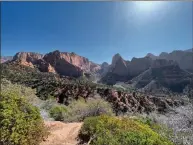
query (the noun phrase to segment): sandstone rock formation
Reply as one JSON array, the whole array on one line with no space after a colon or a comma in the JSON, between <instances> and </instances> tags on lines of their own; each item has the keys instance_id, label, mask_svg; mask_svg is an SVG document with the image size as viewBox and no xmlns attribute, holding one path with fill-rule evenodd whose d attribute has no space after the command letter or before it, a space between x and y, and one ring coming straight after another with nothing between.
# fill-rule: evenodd
<instances>
[{"instance_id":1,"label":"sandstone rock formation","mask_svg":"<svg viewBox=\"0 0 193 145\"><path fill-rule=\"evenodd\" d=\"M165 55L161 54L163 55L160 54L159 58L162 59L171 60L175 61L179 64L180 68L187 70L193 70L193 52L188 51L184 51L176 50L178 51L174 51L168 54L163 54Z\"/></svg>"},{"instance_id":2,"label":"sandstone rock formation","mask_svg":"<svg viewBox=\"0 0 193 145\"><path fill-rule=\"evenodd\" d=\"M175 92L183 92L183 90L190 82L192 75L189 73L181 69L176 62L169 60L170 61L163 59L158 59L154 61L149 69L132 80L135 87L140 88L146 87L149 91L149 86L151 89L153 84L154 85L156 84L151 82L154 81L158 84L156 85L161 85L161 86L169 89ZM160 86L159 88L161 88ZM148 86L148 88L147 87Z\"/></svg>"},{"instance_id":3,"label":"sandstone rock formation","mask_svg":"<svg viewBox=\"0 0 193 145\"><path fill-rule=\"evenodd\" d=\"M33 67L34 67L35 64L37 64L38 60L42 58L44 56L42 55L37 53L31 52L19 52L14 56L12 61L16 61L22 65Z\"/></svg>"},{"instance_id":4,"label":"sandstone rock formation","mask_svg":"<svg viewBox=\"0 0 193 145\"><path fill-rule=\"evenodd\" d=\"M66 105L70 104L71 101L75 99L76 100L82 98L86 99L85 100L85 101L90 98L92 98L96 96L99 96L112 104L114 110L117 114L122 113L130 112L147 113L154 112L152 111L166 112L172 107L183 105L183 102L181 102L177 100L173 100L162 97L161 98L153 96L150 96L137 92L130 93L122 91L119 91L115 89L97 87L72 85L68 85L58 90L55 97L57 97L58 102Z\"/></svg>"},{"instance_id":5,"label":"sandstone rock formation","mask_svg":"<svg viewBox=\"0 0 193 145\"><path fill-rule=\"evenodd\" d=\"M158 58L158 57L151 53L149 53L145 56L148 57L149 57L154 60Z\"/></svg>"},{"instance_id":6,"label":"sandstone rock formation","mask_svg":"<svg viewBox=\"0 0 193 145\"><path fill-rule=\"evenodd\" d=\"M123 59L120 55L121 54L117 54L113 56L112 60L112 64L107 67L106 68L105 73L103 73L102 77L100 81L100 82L110 84L108 85L112 85L116 83L116 81L122 81L127 80L129 76L128 69L128 62Z\"/></svg>"},{"instance_id":7,"label":"sandstone rock formation","mask_svg":"<svg viewBox=\"0 0 193 145\"><path fill-rule=\"evenodd\" d=\"M59 51L55 51L47 54L43 57L43 61L44 60L48 63L55 68L56 72L60 74L60 75L69 76L78 77L82 75L83 75L83 70L81 68L87 69L84 67L86 66L81 65L84 61L86 62L85 58L78 61L78 57L75 57L75 54L63 53L62 53ZM80 67L77 66L79 65Z\"/></svg>"},{"instance_id":8,"label":"sandstone rock formation","mask_svg":"<svg viewBox=\"0 0 193 145\"><path fill-rule=\"evenodd\" d=\"M117 75L119 76L123 76L122 77L128 76L128 66L126 62L123 58L119 56L120 57L116 57L114 58L113 56L112 67L111 65L112 69L112 72Z\"/></svg>"},{"instance_id":9,"label":"sandstone rock formation","mask_svg":"<svg viewBox=\"0 0 193 145\"><path fill-rule=\"evenodd\" d=\"M60 74L60 75L77 77L82 76L84 72L87 73L94 73L98 72L101 68L100 65L94 63L90 61L86 58L78 55L74 53L61 52L57 50L55 51L54 51L44 55L44 56L40 54L31 52L20 52L15 55L13 59L13 61L15 61L22 65L33 67L35 67L36 66L40 71L45 72L51 72Z\"/></svg>"},{"instance_id":10,"label":"sandstone rock formation","mask_svg":"<svg viewBox=\"0 0 193 145\"><path fill-rule=\"evenodd\" d=\"M42 59L39 59L37 62L38 67L41 72L51 72L56 73L55 69L52 65L51 67L51 64L47 62Z\"/></svg>"},{"instance_id":11,"label":"sandstone rock formation","mask_svg":"<svg viewBox=\"0 0 193 145\"><path fill-rule=\"evenodd\" d=\"M96 73L100 71L101 70L101 66L100 65L90 61L89 64L89 66L90 64L89 69L90 67L89 72L93 72Z\"/></svg>"},{"instance_id":12,"label":"sandstone rock formation","mask_svg":"<svg viewBox=\"0 0 193 145\"><path fill-rule=\"evenodd\" d=\"M151 58L147 57L143 57L145 58L133 58L130 63L129 65L129 69L130 75L132 78L138 75L148 69L149 69L152 63L153 62Z\"/></svg>"},{"instance_id":13,"label":"sandstone rock formation","mask_svg":"<svg viewBox=\"0 0 193 145\"><path fill-rule=\"evenodd\" d=\"M177 50L173 51L170 53L163 52L158 56L156 56L152 54L149 53L146 55L154 60L157 59L163 59L176 61L179 65L181 69L184 69L188 71L193 72L193 53L192 49L189 49L184 51L180 50Z\"/></svg>"},{"instance_id":14,"label":"sandstone rock formation","mask_svg":"<svg viewBox=\"0 0 193 145\"><path fill-rule=\"evenodd\" d=\"M116 81L127 81L132 78L135 77L149 68L151 68L150 67L152 63L152 59L148 57L140 58L134 58L130 61L127 61L122 58L119 54L117 54L113 57L112 62L112 63L109 67L108 71L105 76L101 79L101 81L108 84L116 83Z\"/></svg>"},{"instance_id":15,"label":"sandstone rock formation","mask_svg":"<svg viewBox=\"0 0 193 145\"><path fill-rule=\"evenodd\" d=\"M155 111L161 112L165 112L169 111L172 107L183 105L184 103L183 101L168 99L163 97L147 96L139 93L133 92L132 94L112 89L98 89L97 92L106 100L112 103L114 109L117 115L122 112L138 112L142 113L144 112L149 113Z\"/></svg>"},{"instance_id":16,"label":"sandstone rock formation","mask_svg":"<svg viewBox=\"0 0 193 145\"><path fill-rule=\"evenodd\" d=\"M129 80L144 77L140 83L140 87L138 88L144 87L148 84L150 85L153 83L149 83L156 78L161 78L161 77L156 76L162 73L162 77L164 77L165 77L165 80L162 78L162 82L168 82L165 84L170 84L171 82L176 83L181 83L181 85L186 85L188 82L189 78L185 77L189 74L187 73L189 72L193 72L193 53L190 48L190 50L184 51L179 51L181 50L171 52L171 53L162 52L159 56L156 56L150 53L145 56L146 57L140 58L136 58L134 57L131 61L127 61L125 60L118 54L115 55L112 60L112 64L110 65L107 73L101 78L101 82L112 85L119 81L125 82L129 82ZM136 81L134 81L134 86L136 85ZM151 75L153 71L154 75ZM173 77L173 80L170 78ZM168 76L171 75L170 77Z\"/></svg>"}]
</instances>

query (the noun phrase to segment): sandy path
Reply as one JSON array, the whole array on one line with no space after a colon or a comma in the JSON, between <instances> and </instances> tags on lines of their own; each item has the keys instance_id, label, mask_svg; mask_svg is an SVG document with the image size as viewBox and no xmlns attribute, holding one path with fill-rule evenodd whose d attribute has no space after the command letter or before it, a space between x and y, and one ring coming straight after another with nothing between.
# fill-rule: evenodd
<instances>
[{"instance_id":1,"label":"sandy path","mask_svg":"<svg viewBox=\"0 0 193 145\"><path fill-rule=\"evenodd\" d=\"M82 123L64 123L57 121L46 121L45 123L49 128L51 133L46 140L47 141L42 142L41 145L76 145L77 143L77 138L76 140L79 131L81 127Z\"/></svg>"}]
</instances>

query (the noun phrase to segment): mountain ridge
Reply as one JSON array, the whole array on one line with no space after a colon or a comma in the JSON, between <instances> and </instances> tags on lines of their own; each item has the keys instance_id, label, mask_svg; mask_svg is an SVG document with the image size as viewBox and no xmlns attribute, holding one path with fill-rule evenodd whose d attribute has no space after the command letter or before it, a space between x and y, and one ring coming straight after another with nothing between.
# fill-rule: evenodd
<instances>
[{"instance_id":1,"label":"mountain ridge","mask_svg":"<svg viewBox=\"0 0 193 145\"><path fill-rule=\"evenodd\" d=\"M87 58L74 53L74 52L68 53L70 52L61 52L58 50L56 50L43 55L38 53L32 52L18 52L13 58L10 62L16 62L22 65L28 66L29 67L36 68L40 71L45 72L49 72L58 74L62 76L68 76L77 78L82 76L91 77L97 78L98 82L113 85L117 82L130 82L134 86L140 89L148 85L157 83L158 84L170 84L168 85L163 85L163 87L169 88L172 81L178 83L180 79L184 85L188 85L188 81L187 81L189 73L193 73L193 60L191 62L191 58L193 59L193 52L177 50L170 52L172 53L167 53L163 52L158 56L152 55L154 54L148 53L145 57L139 58L133 57L131 61L128 61L122 58L122 56L118 53L113 56L111 65L105 62L101 64L97 64L91 61ZM144 77L137 77L142 76L147 74L143 72L149 71L149 69L151 73L149 73L148 79L144 80ZM142 80L134 81L132 80L135 78L139 78ZM156 76L163 71L162 77ZM174 76L171 80L169 75ZM182 90L185 86L179 89ZM149 83L155 81L155 83ZM153 74L156 72L158 74ZM154 73L151 72L154 71ZM154 78L157 77L157 79Z\"/></svg>"}]
</instances>

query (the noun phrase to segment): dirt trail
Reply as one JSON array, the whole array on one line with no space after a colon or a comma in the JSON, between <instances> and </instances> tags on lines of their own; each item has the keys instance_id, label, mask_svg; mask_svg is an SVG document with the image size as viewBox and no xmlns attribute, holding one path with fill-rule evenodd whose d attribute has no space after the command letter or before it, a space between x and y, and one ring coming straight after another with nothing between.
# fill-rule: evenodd
<instances>
[{"instance_id":1,"label":"dirt trail","mask_svg":"<svg viewBox=\"0 0 193 145\"><path fill-rule=\"evenodd\" d=\"M78 143L77 138L76 140L79 131L82 125L82 123L63 123L59 121L46 121L45 123L49 128L51 133L46 140L47 141L42 142L41 145L76 145Z\"/></svg>"}]
</instances>

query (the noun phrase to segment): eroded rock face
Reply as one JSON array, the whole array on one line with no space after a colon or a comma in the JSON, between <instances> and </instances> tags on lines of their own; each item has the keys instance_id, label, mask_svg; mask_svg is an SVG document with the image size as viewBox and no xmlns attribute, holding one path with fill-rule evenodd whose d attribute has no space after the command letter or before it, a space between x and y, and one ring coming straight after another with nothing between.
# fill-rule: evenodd
<instances>
[{"instance_id":1,"label":"eroded rock face","mask_svg":"<svg viewBox=\"0 0 193 145\"><path fill-rule=\"evenodd\" d=\"M86 100L90 98L96 97L96 95L111 103L116 114L129 112L131 113L135 112L142 113L149 113L155 111L162 112L166 112L173 107L183 105L183 101L169 99L162 97L149 96L144 94L134 92L132 93L125 92L116 90L116 89L101 88L97 88L88 86L80 86L76 85L74 86L68 85L63 88L59 89L56 94L58 95L56 95L58 102L66 105L70 104L71 101L75 99L76 100L83 98Z\"/></svg>"},{"instance_id":2,"label":"eroded rock face","mask_svg":"<svg viewBox=\"0 0 193 145\"><path fill-rule=\"evenodd\" d=\"M97 64L90 61L89 64L90 65L89 68L90 66L89 72L94 72L95 73L100 71L101 70L101 66Z\"/></svg>"},{"instance_id":3,"label":"eroded rock face","mask_svg":"<svg viewBox=\"0 0 193 145\"><path fill-rule=\"evenodd\" d=\"M35 64L37 64L38 60L42 58L43 56L42 54L31 52L19 52L13 57L13 61L17 61L18 62L22 65L28 66L30 67L34 67Z\"/></svg>"},{"instance_id":4,"label":"eroded rock face","mask_svg":"<svg viewBox=\"0 0 193 145\"><path fill-rule=\"evenodd\" d=\"M148 96L134 92L132 94L112 89L98 89L97 92L106 100L112 103L114 107L115 111L117 114L117 115L121 112L137 112L142 113L144 112L149 113L153 111L163 112L167 112L169 110L173 107L179 106L184 104L184 102L182 101L169 99L162 97Z\"/></svg>"},{"instance_id":5,"label":"eroded rock face","mask_svg":"<svg viewBox=\"0 0 193 145\"><path fill-rule=\"evenodd\" d=\"M183 69L184 69L190 72L193 72L193 49L189 49L184 51L180 50L176 50L171 52L172 53L163 52L158 56L152 55L154 54L149 53L145 56L147 56L153 59L153 60L158 59L162 59L171 60L177 62L180 68Z\"/></svg>"},{"instance_id":6,"label":"eroded rock face","mask_svg":"<svg viewBox=\"0 0 193 145\"><path fill-rule=\"evenodd\" d=\"M149 69L153 61L152 59L148 57L143 57L145 58L133 58L130 63L129 66L129 72L131 77L134 77L138 75L148 69Z\"/></svg>"},{"instance_id":7,"label":"eroded rock face","mask_svg":"<svg viewBox=\"0 0 193 145\"><path fill-rule=\"evenodd\" d=\"M17 61L18 62L22 65L33 67L36 66L38 67L40 71L45 72L50 72L57 73L61 75L77 77L82 76L84 72L89 73L94 73L98 72L101 68L100 65L94 63L89 61L87 58L77 55L74 53L61 52L57 50L44 55L44 56L40 54L31 52L20 52L15 55L13 61Z\"/></svg>"},{"instance_id":8,"label":"eroded rock face","mask_svg":"<svg viewBox=\"0 0 193 145\"><path fill-rule=\"evenodd\" d=\"M104 68L104 71L103 71L101 76L103 77L101 79L100 82L105 83L109 85L112 85L116 83L116 81L123 81L127 80L129 75L128 70L128 62L123 59L120 55L121 54L117 54L113 56L112 60L112 64L108 66L104 63L102 68L106 65L106 68Z\"/></svg>"},{"instance_id":9,"label":"eroded rock face","mask_svg":"<svg viewBox=\"0 0 193 145\"><path fill-rule=\"evenodd\" d=\"M155 90L154 86L155 88L157 85L159 89L164 88L162 89L167 88L175 92L183 92L183 90L189 83L190 85L191 74L181 69L176 62L169 60L170 61L163 59L158 59L154 61L150 69L141 74L137 77L133 79L133 81L135 85L135 87L150 91L152 87Z\"/></svg>"},{"instance_id":10,"label":"eroded rock face","mask_svg":"<svg viewBox=\"0 0 193 145\"><path fill-rule=\"evenodd\" d=\"M179 64L180 68L187 70L193 70L193 52L190 50L186 51L182 51L179 50L175 51L174 51L170 53L160 54L159 57L161 59L171 60L175 61Z\"/></svg>"},{"instance_id":11,"label":"eroded rock face","mask_svg":"<svg viewBox=\"0 0 193 145\"><path fill-rule=\"evenodd\" d=\"M148 57L140 58L134 58L130 61L127 61L122 58L119 54L117 54L113 57L112 62L112 63L109 67L108 71L105 76L100 80L103 82L109 84L108 82L110 82L112 85L112 82L116 83L116 81L127 81L132 78L135 77L146 70L150 68L151 65L153 60L152 59Z\"/></svg>"},{"instance_id":12,"label":"eroded rock face","mask_svg":"<svg viewBox=\"0 0 193 145\"><path fill-rule=\"evenodd\" d=\"M119 76L128 76L128 67L126 62L122 57L118 57L120 58L117 58L115 62L114 61L115 64L112 65L112 71L113 73ZM113 66L114 65L114 68Z\"/></svg>"},{"instance_id":13,"label":"eroded rock face","mask_svg":"<svg viewBox=\"0 0 193 145\"><path fill-rule=\"evenodd\" d=\"M122 58L119 53L118 53L114 55L112 59L112 64L111 62L112 67L115 67L116 64L119 59L123 59Z\"/></svg>"},{"instance_id":14,"label":"eroded rock face","mask_svg":"<svg viewBox=\"0 0 193 145\"><path fill-rule=\"evenodd\" d=\"M76 58L75 54L66 53L62 53L59 51L55 51L47 54L43 57L44 61L48 62L49 64L55 68L56 72L60 74L60 75L69 76L78 77L84 74L82 69L87 69L83 63L87 63L87 61L86 59L82 59L78 60L79 56L77 57Z\"/></svg>"},{"instance_id":15,"label":"eroded rock face","mask_svg":"<svg viewBox=\"0 0 193 145\"><path fill-rule=\"evenodd\" d=\"M56 73L55 68L54 67L50 65L51 64L47 62L42 59L39 59L37 63L38 65L39 70L42 72L49 72Z\"/></svg>"}]
</instances>

